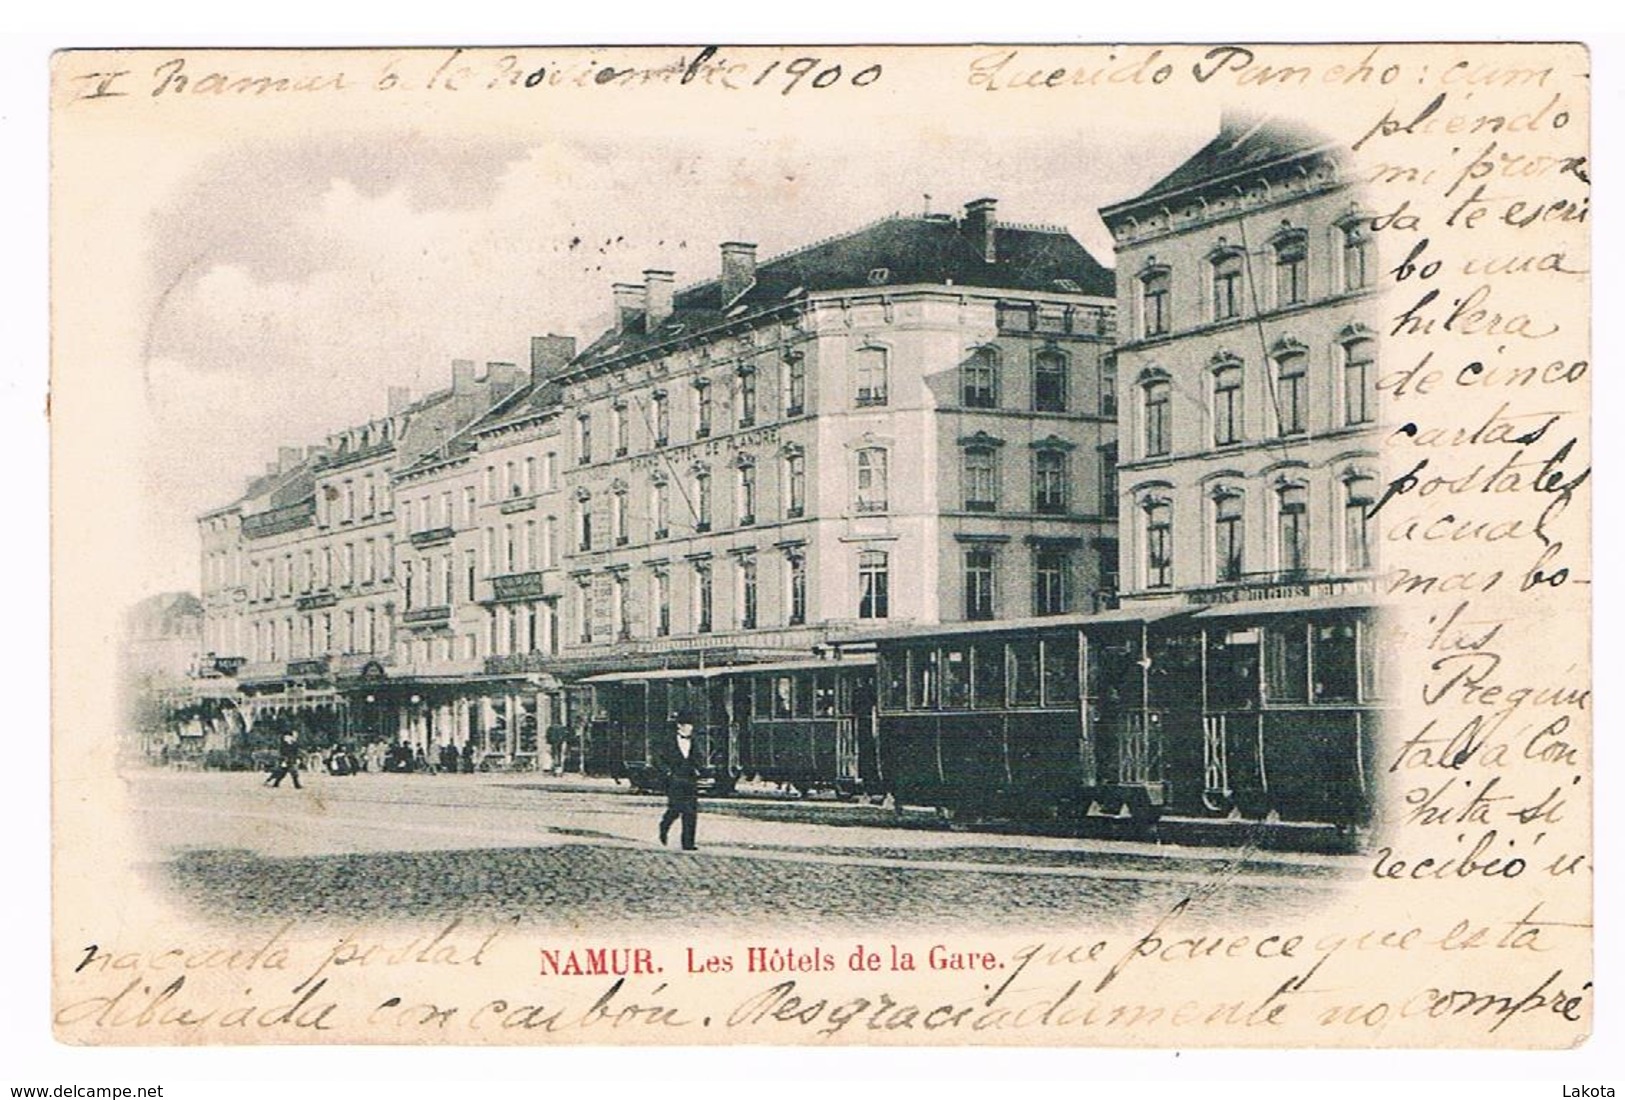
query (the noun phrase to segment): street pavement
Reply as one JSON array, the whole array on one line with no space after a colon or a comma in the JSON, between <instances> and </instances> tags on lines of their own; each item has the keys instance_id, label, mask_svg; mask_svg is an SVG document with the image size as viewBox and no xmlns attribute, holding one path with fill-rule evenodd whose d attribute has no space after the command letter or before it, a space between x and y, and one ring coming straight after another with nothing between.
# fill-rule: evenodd
<instances>
[{"instance_id":1,"label":"street pavement","mask_svg":"<svg viewBox=\"0 0 1625 1100\"><path fill-rule=\"evenodd\" d=\"M435 919L478 916L530 925L612 928L676 922L687 928L734 928L766 921L786 931L903 922L917 927L1022 929L1153 917L1188 895L1201 900L1196 909L1219 921L1264 912L1277 917L1325 905L1355 870L1350 857L1281 854L952 829L919 810L899 815L875 805L765 796L702 800L698 853L661 847L655 833L664 802L603 780L502 775L306 775L304 790L267 788L255 773L187 773L147 770L128 776L141 832L149 845L147 870L163 889L207 917L229 921Z\"/></svg>"}]
</instances>

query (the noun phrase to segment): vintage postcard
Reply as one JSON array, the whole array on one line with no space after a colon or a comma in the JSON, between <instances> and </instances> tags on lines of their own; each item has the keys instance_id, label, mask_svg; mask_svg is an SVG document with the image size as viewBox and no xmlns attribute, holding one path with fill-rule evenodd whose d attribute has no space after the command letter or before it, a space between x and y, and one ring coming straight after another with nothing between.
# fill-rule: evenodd
<instances>
[{"instance_id":1,"label":"vintage postcard","mask_svg":"<svg viewBox=\"0 0 1625 1100\"><path fill-rule=\"evenodd\" d=\"M54 692L54 1034L63 1044L668 1044L1574 1048L1593 1030L1589 54L1567 44L704 46L61 52L52 63L51 163Z\"/></svg>"}]
</instances>

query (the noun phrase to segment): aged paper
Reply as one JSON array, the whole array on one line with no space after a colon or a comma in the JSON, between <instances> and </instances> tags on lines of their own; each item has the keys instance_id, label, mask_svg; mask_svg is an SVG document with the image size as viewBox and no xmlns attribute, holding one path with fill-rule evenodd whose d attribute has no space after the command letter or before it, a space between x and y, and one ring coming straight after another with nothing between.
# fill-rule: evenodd
<instances>
[{"instance_id":1,"label":"aged paper","mask_svg":"<svg viewBox=\"0 0 1625 1100\"><path fill-rule=\"evenodd\" d=\"M707 1044L1573 1048L1592 1030L1589 58L1575 45L1060 46L63 52L52 68L54 1034L68 1044Z\"/></svg>"}]
</instances>

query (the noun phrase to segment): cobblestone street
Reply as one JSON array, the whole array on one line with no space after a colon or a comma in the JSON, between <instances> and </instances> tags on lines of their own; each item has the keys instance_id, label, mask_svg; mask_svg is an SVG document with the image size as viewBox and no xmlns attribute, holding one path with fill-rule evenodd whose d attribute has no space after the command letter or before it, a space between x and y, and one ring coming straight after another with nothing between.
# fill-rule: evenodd
<instances>
[{"instance_id":1,"label":"cobblestone street","mask_svg":"<svg viewBox=\"0 0 1625 1100\"><path fill-rule=\"evenodd\" d=\"M141 828L151 843L153 878L200 913L219 920L438 918L459 914L526 924L594 928L676 922L687 928L771 924L789 930L886 920L926 927L1021 928L1143 919L1191 893L1201 902L1193 909L1219 918L1259 912L1282 915L1328 904L1351 867L1346 857L1264 855L1141 843L1008 835L947 828L920 811L899 816L875 806L757 797L704 800L697 853L662 848L654 835L663 802L602 781L540 777L372 775L349 777L306 776L304 790L266 788L256 774L140 772L131 777Z\"/></svg>"}]
</instances>

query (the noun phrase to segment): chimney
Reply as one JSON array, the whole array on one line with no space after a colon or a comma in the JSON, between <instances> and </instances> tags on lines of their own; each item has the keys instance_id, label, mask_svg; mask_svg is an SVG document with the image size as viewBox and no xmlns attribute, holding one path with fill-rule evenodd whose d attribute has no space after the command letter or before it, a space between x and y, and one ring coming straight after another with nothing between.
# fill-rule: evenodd
<instances>
[{"instance_id":1,"label":"chimney","mask_svg":"<svg viewBox=\"0 0 1625 1100\"><path fill-rule=\"evenodd\" d=\"M966 203L963 222L963 230L968 240L982 251L985 262L992 263L996 261L995 231L996 223L994 216L997 200L993 198L982 198Z\"/></svg>"},{"instance_id":2,"label":"chimney","mask_svg":"<svg viewBox=\"0 0 1625 1100\"><path fill-rule=\"evenodd\" d=\"M453 380L452 391L454 395L465 395L470 394L474 391L475 383L475 364L473 360L459 359L454 359L452 363Z\"/></svg>"},{"instance_id":3,"label":"chimney","mask_svg":"<svg viewBox=\"0 0 1625 1100\"><path fill-rule=\"evenodd\" d=\"M387 391L388 415L394 416L405 410L411 401L411 392L408 387L390 386Z\"/></svg>"},{"instance_id":4,"label":"chimney","mask_svg":"<svg viewBox=\"0 0 1625 1100\"><path fill-rule=\"evenodd\" d=\"M488 361L486 365L485 379L489 392L489 398L493 404L513 393L520 385L520 371L516 364L510 362Z\"/></svg>"},{"instance_id":5,"label":"chimney","mask_svg":"<svg viewBox=\"0 0 1625 1100\"><path fill-rule=\"evenodd\" d=\"M674 273L670 271L654 270L645 270L643 274L646 282L645 331L652 334L673 313L674 295Z\"/></svg>"},{"instance_id":6,"label":"chimney","mask_svg":"<svg viewBox=\"0 0 1625 1100\"><path fill-rule=\"evenodd\" d=\"M640 284L614 283L612 289L615 311L615 326L617 331L626 331L630 324L632 315L644 309L644 289Z\"/></svg>"},{"instance_id":7,"label":"chimney","mask_svg":"<svg viewBox=\"0 0 1625 1100\"><path fill-rule=\"evenodd\" d=\"M756 259L756 244L733 241L721 243L721 292L722 302L725 307L751 286L755 279Z\"/></svg>"},{"instance_id":8,"label":"chimney","mask_svg":"<svg viewBox=\"0 0 1625 1100\"><path fill-rule=\"evenodd\" d=\"M570 337L549 334L545 336L532 337L530 362L531 384L540 385L561 373L575 356L575 340Z\"/></svg>"},{"instance_id":9,"label":"chimney","mask_svg":"<svg viewBox=\"0 0 1625 1100\"><path fill-rule=\"evenodd\" d=\"M298 466L303 457L303 449L296 446L279 446L276 468L278 474L284 474Z\"/></svg>"}]
</instances>

